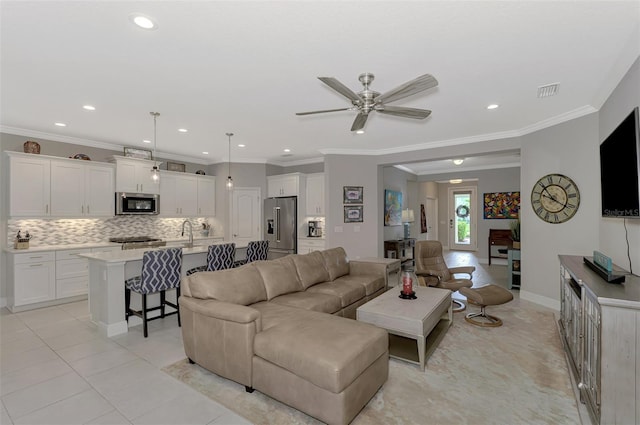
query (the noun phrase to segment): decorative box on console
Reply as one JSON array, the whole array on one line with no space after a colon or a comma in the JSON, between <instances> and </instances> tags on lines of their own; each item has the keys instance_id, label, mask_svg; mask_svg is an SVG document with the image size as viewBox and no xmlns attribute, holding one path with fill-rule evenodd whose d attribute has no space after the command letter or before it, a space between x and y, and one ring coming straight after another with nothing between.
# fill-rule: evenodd
<instances>
[{"instance_id":1,"label":"decorative box on console","mask_svg":"<svg viewBox=\"0 0 640 425\"><path fill-rule=\"evenodd\" d=\"M16 239L14 242L14 249L28 249L29 247L29 239Z\"/></svg>"}]
</instances>

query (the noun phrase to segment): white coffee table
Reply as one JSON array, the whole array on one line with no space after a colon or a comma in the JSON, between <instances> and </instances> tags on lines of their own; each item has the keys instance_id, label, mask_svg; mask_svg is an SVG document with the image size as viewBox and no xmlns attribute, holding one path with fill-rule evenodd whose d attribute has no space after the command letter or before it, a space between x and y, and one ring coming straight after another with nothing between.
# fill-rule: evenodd
<instances>
[{"instance_id":1,"label":"white coffee table","mask_svg":"<svg viewBox=\"0 0 640 425\"><path fill-rule=\"evenodd\" d=\"M399 298L400 288L393 288L376 298L357 308L356 316L358 321L366 322L387 330L390 335L390 356L418 364L423 371L426 361L446 333L453 320L451 291L445 289L428 287L413 287L418 299L408 300ZM394 334L402 338L393 338Z\"/></svg>"}]
</instances>

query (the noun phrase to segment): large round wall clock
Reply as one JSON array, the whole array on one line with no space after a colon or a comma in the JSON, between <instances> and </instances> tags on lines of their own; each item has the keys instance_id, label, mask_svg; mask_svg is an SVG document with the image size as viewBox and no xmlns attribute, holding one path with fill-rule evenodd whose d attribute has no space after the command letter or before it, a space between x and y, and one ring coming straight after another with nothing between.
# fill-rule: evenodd
<instances>
[{"instance_id":1,"label":"large round wall clock","mask_svg":"<svg viewBox=\"0 0 640 425\"><path fill-rule=\"evenodd\" d=\"M560 174L548 174L539 179L532 189L531 196L532 207L538 217L547 222L555 224L564 222L572 218L576 213L580 204L580 194L577 185L567 176Z\"/></svg>"}]
</instances>

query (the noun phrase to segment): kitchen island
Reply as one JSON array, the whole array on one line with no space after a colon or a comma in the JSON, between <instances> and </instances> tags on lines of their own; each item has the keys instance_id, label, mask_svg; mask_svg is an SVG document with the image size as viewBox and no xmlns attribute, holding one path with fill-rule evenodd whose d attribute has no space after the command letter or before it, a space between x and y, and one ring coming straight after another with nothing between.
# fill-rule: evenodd
<instances>
[{"instance_id":1,"label":"kitchen island","mask_svg":"<svg viewBox=\"0 0 640 425\"><path fill-rule=\"evenodd\" d=\"M128 332L128 324L125 318L125 293L124 280L141 274L143 252L151 249L135 249L106 252L77 254L89 260L89 311L91 319L106 336L110 337ZM184 277L189 269L206 264L208 245L183 248L182 275ZM152 294L147 297L148 306L152 307L159 304L159 294ZM131 307L135 309L140 309L141 300L132 292ZM142 323L140 318L133 316L129 318L129 324L133 326ZM167 300L176 301L175 290L166 291ZM237 259L242 259L245 247L236 245L237 253ZM158 315L159 311L153 311L150 316ZM156 250L164 248L154 248L151 250Z\"/></svg>"}]
</instances>

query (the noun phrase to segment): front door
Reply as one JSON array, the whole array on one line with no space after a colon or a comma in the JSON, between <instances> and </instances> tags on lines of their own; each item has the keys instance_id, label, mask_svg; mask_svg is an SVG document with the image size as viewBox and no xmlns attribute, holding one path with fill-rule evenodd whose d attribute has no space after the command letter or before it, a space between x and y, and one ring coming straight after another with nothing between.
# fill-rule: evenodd
<instances>
[{"instance_id":1,"label":"front door","mask_svg":"<svg viewBox=\"0 0 640 425\"><path fill-rule=\"evenodd\" d=\"M236 188L232 190L229 215L230 219L231 241L237 244L246 246L248 242L262 239L261 224L262 204L260 188Z\"/></svg>"},{"instance_id":2,"label":"front door","mask_svg":"<svg viewBox=\"0 0 640 425\"><path fill-rule=\"evenodd\" d=\"M477 225L476 221L477 215L475 187L465 187L455 188L451 187L449 190L449 248L453 250L477 250L476 231Z\"/></svg>"}]
</instances>

